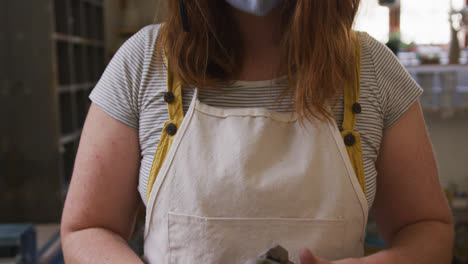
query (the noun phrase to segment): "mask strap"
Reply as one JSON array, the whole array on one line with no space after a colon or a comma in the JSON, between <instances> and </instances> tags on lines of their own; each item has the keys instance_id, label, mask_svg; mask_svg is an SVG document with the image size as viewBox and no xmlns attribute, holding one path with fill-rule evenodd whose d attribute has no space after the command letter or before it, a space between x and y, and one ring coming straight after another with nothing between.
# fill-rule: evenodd
<instances>
[{"instance_id":1,"label":"mask strap","mask_svg":"<svg viewBox=\"0 0 468 264\"><path fill-rule=\"evenodd\" d=\"M185 0L179 0L180 11L181 19L182 24L184 32L189 32L189 27L187 11L184 1Z\"/></svg>"}]
</instances>

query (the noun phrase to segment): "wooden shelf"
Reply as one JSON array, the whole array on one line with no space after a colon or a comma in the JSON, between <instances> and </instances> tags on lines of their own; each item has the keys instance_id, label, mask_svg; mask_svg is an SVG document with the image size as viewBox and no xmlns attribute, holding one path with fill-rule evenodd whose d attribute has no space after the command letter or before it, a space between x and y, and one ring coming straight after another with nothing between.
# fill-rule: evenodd
<instances>
[{"instance_id":1,"label":"wooden shelf","mask_svg":"<svg viewBox=\"0 0 468 264\"><path fill-rule=\"evenodd\" d=\"M454 109L423 109L423 113L426 114L457 114L468 115L468 108L456 108Z\"/></svg>"},{"instance_id":2,"label":"wooden shelf","mask_svg":"<svg viewBox=\"0 0 468 264\"><path fill-rule=\"evenodd\" d=\"M74 44L80 44L94 46L104 47L104 45L105 45L103 41L90 39L74 36L64 34L55 32L54 34L53 32L53 39L57 41L61 41L68 42Z\"/></svg>"},{"instance_id":3,"label":"wooden shelf","mask_svg":"<svg viewBox=\"0 0 468 264\"><path fill-rule=\"evenodd\" d=\"M96 6L103 6L103 2L98 0L82 0L82 2L86 2L92 4Z\"/></svg>"},{"instance_id":4,"label":"wooden shelf","mask_svg":"<svg viewBox=\"0 0 468 264\"><path fill-rule=\"evenodd\" d=\"M89 94L104 70L106 64L105 57L104 26L104 6L102 0L54 0L55 27L51 36L56 48L55 55L55 60L58 78L55 83L57 88L58 106L57 112L59 127L58 143L60 156L59 163L61 193L65 195L73 170L74 163L83 125L90 105Z\"/></svg>"},{"instance_id":5,"label":"wooden shelf","mask_svg":"<svg viewBox=\"0 0 468 264\"><path fill-rule=\"evenodd\" d=\"M82 130L80 130L73 133L69 134L68 134L61 136L60 141L61 144L64 145L72 142L78 139L81 135Z\"/></svg>"},{"instance_id":6,"label":"wooden shelf","mask_svg":"<svg viewBox=\"0 0 468 264\"><path fill-rule=\"evenodd\" d=\"M7 133L5 140L10 143L6 145L5 153L10 154L12 161L5 165L4 174L15 180L7 192L0 194L0 200L5 202L0 204L0 222L59 222L63 205L63 188L69 184L83 125L90 106L89 94L102 74L106 65L106 55L104 35L105 7L102 0L54 0L30 1L26 10L22 1L6 0L5 4L14 15L5 17L5 23L0 23L0 31L15 32L25 38L17 45L3 46L16 40L13 34L6 34L5 45L0 40L0 56L4 61L1 72L6 74L6 79L13 79L20 75L33 100L28 100L28 109L42 109L33 115L27 115L23 108L25 98L16 96L8 96L0 105L0 113L4 113L5 122L15 124L9 128L11 133ZM10 54L19 54L28 59L28 63L23 63L12 56L3 56ZM34 27L24 27L23 22L34 16ZM11 111L25 114L19 119L13 115L7 115ZM41 125L30 129L21 129L39 121ZM47 162L39 162L43 157L47 157ZM43 12L44 6L48 8L47 12Z\"/></svg>"},{"instance_id":7,"label":"wooden shelf","mask_svg":"<svg viewBox=\"0 0 468 264\"><path fill-rule=\"evenodd\" d=\"M77 84L63 85L59 85L58 88L59 93L67 92L84 91L91 89L96 85L96 82L90 82L88 83Z\"/></svg>"}]
</instances>

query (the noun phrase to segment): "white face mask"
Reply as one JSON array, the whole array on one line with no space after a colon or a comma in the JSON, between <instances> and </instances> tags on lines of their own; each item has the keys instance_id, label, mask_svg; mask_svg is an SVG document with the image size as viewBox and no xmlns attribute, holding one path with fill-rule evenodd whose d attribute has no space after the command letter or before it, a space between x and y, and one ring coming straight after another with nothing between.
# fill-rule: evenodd
<instances>
[{"instance_id":1,"label":"white face mask","mask_svg":"<svg viewBox=\"0 0 468 264\"><path fill-rule=\"evenodd\" d=\"M266 16L271 10L279 5L284 0L226 0L226 2L230 4L233 7L242 11L258 16Z\"/></svg>"}]
</instances>

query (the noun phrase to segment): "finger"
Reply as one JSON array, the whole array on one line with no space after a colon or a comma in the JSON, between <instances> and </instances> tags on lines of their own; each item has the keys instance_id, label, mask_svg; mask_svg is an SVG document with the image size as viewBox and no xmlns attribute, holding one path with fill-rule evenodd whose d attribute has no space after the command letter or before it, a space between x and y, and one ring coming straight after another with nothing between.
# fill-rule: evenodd
<instances>
[{"instance_id":1,"label":"finger","mask_svg":"<svg viewBox=\"0 0 468 264\"><path fill-rule=\"evenodd\" d=\"M303 249L302 251L301 249L300 256L301 264L319 264L319 262L308 249Z\"/></svg>"}]
</instances>

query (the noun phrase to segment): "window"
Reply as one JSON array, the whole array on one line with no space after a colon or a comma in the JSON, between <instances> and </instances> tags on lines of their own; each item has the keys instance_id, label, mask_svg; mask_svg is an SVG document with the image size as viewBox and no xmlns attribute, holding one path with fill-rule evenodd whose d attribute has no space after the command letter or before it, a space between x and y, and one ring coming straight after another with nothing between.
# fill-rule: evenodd
<instances>
[{"instance_id":1,"label":"window","mask_svg":"<svg viewBox=\"0 0 468 264\"><path fill-rule=\"evenodd\" d=\"M447 44L450 40L450 29L449 20L450 0L401 0L401 26L400 26L402 41L408 43L413 41L419 44ZM362 0L355 27L358 30L366 31L375 38L383 42L388 41L389 23L389 13L388 8L379 6L377 0ZM464 5L464 0L452 0L454 9L461 9Z\"/></svg>"}]
</instances>

